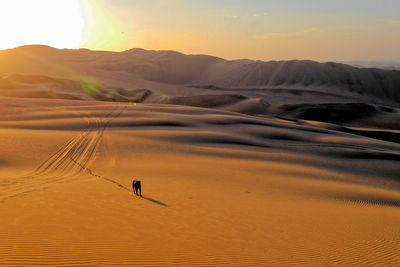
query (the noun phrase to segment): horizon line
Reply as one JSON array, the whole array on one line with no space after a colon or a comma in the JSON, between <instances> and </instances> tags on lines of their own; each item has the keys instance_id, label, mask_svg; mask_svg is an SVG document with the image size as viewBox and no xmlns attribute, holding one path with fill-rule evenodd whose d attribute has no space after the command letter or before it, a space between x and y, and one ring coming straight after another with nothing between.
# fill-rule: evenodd
<instances>
[{"instance_id":1,"label":"horizon line","mask_svg":"<svg viewBox=\"0 0 400 267\"><path fill-rule=\"evenodd\" d=\"M183 55L192 56L206 56L218 58L227 61L242 61L247 60L256 62L259 61L265 62L282 61L312 61L320 63L327 63L331 62L348 64L351 63L400 63L400 59L367 59L359 60L361 59L345 60L338 60L334 59L326 60L321 60L308 58L278 59L275 58L271 59L262 59L244 58L228 59L220 56L202 53L191 53L181 52L176 50L166 49L150 49L139 47L133 47L129 49L123 50L114 50L92 49L87 47L71 48L60 48L45 44L24 44L16 47L0 49L0 52L4 51L17 49L25 47L45 47L57 50L86 50L96 52L122 53L132 50L138 49L139 50L159 52L171 52L178 53Z\"/></svg>"}]
</instances>

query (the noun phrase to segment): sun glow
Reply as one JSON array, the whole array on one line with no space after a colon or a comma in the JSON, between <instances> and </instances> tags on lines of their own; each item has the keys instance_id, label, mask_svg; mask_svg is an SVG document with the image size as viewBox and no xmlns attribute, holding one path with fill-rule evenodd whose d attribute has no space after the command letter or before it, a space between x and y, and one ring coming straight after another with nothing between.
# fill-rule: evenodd
<instances>
[{"instance_id":1,"label":"sun glow","mask_svg":"<svg viewBox=\"0 0 400 267\"><path fill-rule=\"evenodd\" d=\"M58 48L75 48L79 47L84 38L85 23L82 12L80 0L2 0L0 10L0 49L4 49L31 44L42 44L52 46Z\"/></svg>"}]
</instances>

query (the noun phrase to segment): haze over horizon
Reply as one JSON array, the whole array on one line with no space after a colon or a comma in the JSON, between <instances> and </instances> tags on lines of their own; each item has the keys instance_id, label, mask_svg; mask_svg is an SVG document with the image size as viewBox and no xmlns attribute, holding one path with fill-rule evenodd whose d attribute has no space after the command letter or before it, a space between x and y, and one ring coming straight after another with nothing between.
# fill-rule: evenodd
<instances>
[{"instance_id":1,"label":"haze over horizon","mask_svg":"<svg viewBox=\"0 0 400 267\"><path fill-rule=\"evenodd\" d=\"M136 47L158 50L173 50L189 54L207 54L230 59L239 59L244 58L266 60L308 59L320 61L391 61L400 60L397 51L400 46L400 17L397 11L400 7L400 2L392 0L379 1L375 0L329 1L306 0L302 1L270 1L252 0L248 2L219 0L215 1L174 0L166 2L159 0L148 1L140 0L131 1L123 0L61 0L56 2L49 0L28 1L24 0L6 0L0 12L0 23L3 27L2 32L9 38L3 38L0 42L0 50L30 44L41 44L61 48L85 48L96 50L121 51Z\"/></svg>"}]
</instances>

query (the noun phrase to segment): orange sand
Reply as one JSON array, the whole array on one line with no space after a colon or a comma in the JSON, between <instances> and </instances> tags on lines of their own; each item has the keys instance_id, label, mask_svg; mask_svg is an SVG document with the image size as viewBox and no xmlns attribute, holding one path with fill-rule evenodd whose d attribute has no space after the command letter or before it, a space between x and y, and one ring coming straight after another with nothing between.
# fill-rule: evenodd
<instances>
[{"instance_id":1,"label":"orange sand","mask_svg":"<svg viewBox=\"0 0 400 267\"><path fill-rule=\"evenodd\" d=\"M0 266L30 266L34 265L79 266L101 265L178 266L400 266L400 214L399 171L397 158L382 160L379 156L400 154L400 145L330 130L321 125L300 125L271 118L256 118L229 112L179 106L107 103L60 100L41 100L0 98ZM129 190L133 176L142 180L143 198L136 197Z\"/></svg>"}]
</instances>

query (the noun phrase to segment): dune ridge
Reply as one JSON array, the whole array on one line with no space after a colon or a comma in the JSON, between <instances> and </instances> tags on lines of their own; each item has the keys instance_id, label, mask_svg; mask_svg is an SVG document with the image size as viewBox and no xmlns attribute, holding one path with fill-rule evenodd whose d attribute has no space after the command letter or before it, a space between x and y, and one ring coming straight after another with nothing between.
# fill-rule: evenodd
<instances>
[{"instance_id":1,"label":"dune ridge","mask_svg":"<svg viewBox=\"0 0 400 267\"><path fill-rule=\"evenodd\" d=\"M72 50L65 49L61 50L44 46L24 46L13 49L0 51L0 73L42 74L54 76L69 77L75 77L85 74L102 73L102 77L107 73L120 72L123 76L128 74L133 78L161 83L181 85L189 85L210 88L214 87L231 88L250 87L255 88L292 88L331 92L337 91L357 95L367 95L388 100L400 102L400 71L369 68L359 68L344 64L331 62L323 63L307 60L277 61L264 62L246 60L228 61L217 57L202 55L186 55L173 51L158 51L139 49L133 49L122 52L92 51L86 49Z\"/></svg>"}]
</instances>

